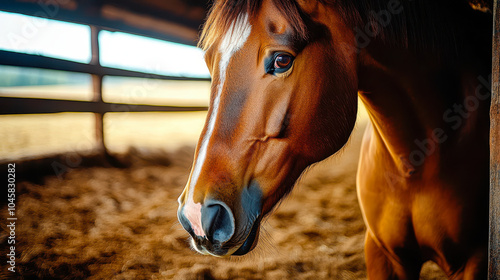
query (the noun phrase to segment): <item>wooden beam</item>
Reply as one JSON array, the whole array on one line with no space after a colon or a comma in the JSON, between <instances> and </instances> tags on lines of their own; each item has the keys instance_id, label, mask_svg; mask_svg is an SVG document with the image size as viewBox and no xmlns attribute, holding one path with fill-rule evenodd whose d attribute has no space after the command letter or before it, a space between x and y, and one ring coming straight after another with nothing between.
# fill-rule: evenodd
<instances>
[{"instance_id":1,"label":"wooden beam","mask_svg":"<svg viewBox=\"0 0 500 280\"><path fill-rule=\"evenodd\" d=\"M104 136L104 113L95 113L95 134L97 146L98 150L106 154L109 154L106 148ZM100 65L99 39L98 38L100 30L97 26L91 26L91 53L92 55L90 63L92 65ZM102 92L103 76L99 75L92 75L93 91L93 97L92 101L101 104L103 101L102 96Z\"/></svg>"},{"instance_id":2,"label":"wooden beam","mask_svg":"<svg viewBox=\"0 0 500 280\"><path fill-rule=\"evenodd\" d=\"M119 103L111 103L91 101L57 100L50 99L32 98L0 97L0 115L13 114L42 114L51 113L74 112L90 112L103 114L110 112L178 112L201 111L205 111L209 108L202 106L193 106L189 107L179 106L142 105L127 104Z\"/></svg>"},{"instance_id":3,"label":"wooden beam","mask_svg":"<svg viewBox=\"0 0 500 280\"><path fill-rule=\"evenodd\" d=\"M489 243L489 280L496 280L500 279L500 11L499 0L494 0L494 7L493 45L492 47L493 53L492 68L492 94L490 114L490 203L490 220Z\"/></svg>"},{"instance_id":4,"label":"wooden beam","mask_svg":"<svg viewBox=\"0 0 500 280\"><path fill-rule=\"evenodd\" d=\"M102 15L102 6L109 1L94 0L62 1L46 0L32 1L2 0L0 3L0 10L8 12L24 14L29 16L33 16L87 25L95 25L105 30L125 32L189 45L196 45L196 40L183 38L170 34L168 30L160 30L146 26L136 26L119 19L111 19L107 18ZM197 33L199 28L203 22L203 18L196 20L191 20L177 16L166 11L157 11L152 6L149 10L146 6L142 12L146 15L157 15L156 20L175 23L190 29ZM121 5L119 1L113 1L117 7L133 9L137 7L128 5Z\"/></svg>"},{"instance_id":5,"label":"wooden beam","mask_svg":"<svg viewBox=\"0 0 500 280\"><path fill-rule=\"evenodd\" d=\"M110 76L132 77L145 78L150 78L166 80L193 81L210 81L210 78L203 78L181 77L146 73L101 66L97 64L91 64L81 63L59 59L35 55L5 51L0 51L0 65L5 65L23 67L27 67L74 72L103 76L109 75Z\"/></svg>"}]
</instances>

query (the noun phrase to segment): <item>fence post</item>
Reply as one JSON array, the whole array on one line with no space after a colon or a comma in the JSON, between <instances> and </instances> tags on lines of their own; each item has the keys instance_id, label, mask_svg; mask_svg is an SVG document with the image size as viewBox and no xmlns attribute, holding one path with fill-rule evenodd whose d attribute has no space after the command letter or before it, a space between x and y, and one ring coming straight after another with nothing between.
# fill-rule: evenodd
<instances>
[{"instance_id":1,"label":"fence post","mask_svg":"<svg viewBox=\"0 0 500 280\"><path fill-rule=\"evenodd\" d=\"M492 90L490 116L490 220L489 243L489 280L496 280L500 279L500 95L499 97L500 89L500 11L499 0L494 0L494 15L492 57Z\"/></svg>"},{"instance_id":2,"label":"fence post","mask_svg":"<svg viewBox=\"0 0 500 280\"><path fill-rule=\"evenodd\" d=\"M105 145L104 132L104 126L103 122L104 114L103 112L95 112L95 133L97 145L98 150L107 154L107 150ZM90 64L95 65L100 65L100 59L99 42L98 37L100 29L96 26L91 26L91 52L92 56ZM93 101L96 102L103 103L102 94L102 85L103 75L92 75L93 87Z\"/></svg>"}]
</instances>

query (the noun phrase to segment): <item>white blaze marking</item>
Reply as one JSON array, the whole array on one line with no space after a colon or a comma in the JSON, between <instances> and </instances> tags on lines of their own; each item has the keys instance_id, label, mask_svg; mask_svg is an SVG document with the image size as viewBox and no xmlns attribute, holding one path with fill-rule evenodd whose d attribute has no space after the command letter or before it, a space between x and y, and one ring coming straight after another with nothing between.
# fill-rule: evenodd
<instances>
[{"instance_id":1,"label":"white blaze marking","mask_svg":"<svg viewBox=\"0 0 500 280\"><path fill-rule=\"evenodd\" d=\"M211 114L209 118L206 132L200 146L198 156L195 160L195 164L191 176L189 185L188 200L185 207L186 211L185 215L191 224L196 235L204 237L205 235L201 223L201 203L194 203L194 188L199 177L203 165L206 158L208 144L213 132L218 113L220 98L224 86L226 75L226 71L231 58L246 42L251 32L251 26L248 22L248 14L239 16L226 33L219 46L219 52L221 56L219 63L219 82L216 96L214 100Z\"/></svg>"},{"instance_id":2,"label":"white blaze marking","mask_svg":"<svg viewBox=\"0 0 500 280\"><path fill-rule=\"evenodd\" d=\"M189 205L190 207L185 208L185 213L186 218L190 221L192 229L197 236L205 237L206 236L202 228L201 223L201 206L200 202L195 204Z\"/></svg>"}]
</instances>

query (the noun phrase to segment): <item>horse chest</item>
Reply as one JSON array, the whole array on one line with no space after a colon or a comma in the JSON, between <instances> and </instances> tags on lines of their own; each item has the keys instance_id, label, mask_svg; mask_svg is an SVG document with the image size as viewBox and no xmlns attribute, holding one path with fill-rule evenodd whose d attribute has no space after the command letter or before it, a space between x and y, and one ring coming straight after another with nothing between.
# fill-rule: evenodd
<instances>
[{"instance_id":1,"label":"horse chest","mask_svg":"<svg viewBox=\"0 0 500 280\"><path fill-rule=\"evenodd\" d=\"M480 186L472 186L470 178L461 178L460 174L453 174L433 176L419 174L410 177L401 175L400 169L371 127L368 127L362 144L357 181L358 195L368 231L381 248L385 248L386 252L399 262L407 258L411 259L415 257L422 260L430 259L440 263L447 271L455 271L470 252L482 242L487 241L487 232L481 229L487 228L488 219L482 219L477 217L488 217L486 208L481 203L487 195Z\"/></svg>"}]
</instances>

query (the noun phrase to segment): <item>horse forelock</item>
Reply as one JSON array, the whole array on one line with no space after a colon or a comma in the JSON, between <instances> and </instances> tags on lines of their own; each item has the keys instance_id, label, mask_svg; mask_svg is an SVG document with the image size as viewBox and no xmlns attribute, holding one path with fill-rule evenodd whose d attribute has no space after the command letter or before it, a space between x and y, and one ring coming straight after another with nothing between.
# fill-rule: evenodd
<instances>
[{"instance_id":1,"label":"horse forelock","mask_svg":"<svg viewBox=\"0 0 500 280\"><path fill-rule=\"evenodd\" d=\"M228 33L232 33L231 36L240 36L241 30L233 28L233 23L237 22L240 17L248 17L248 20L256 14L260 8L263 0L221 0L215 2L209 12L201 34L198 46L204 50L208 49L212 46ZM307 38L307 31L304 23L303 16L298 4L294 1L286 0L272 0L274 4L281 11L283 16L287 19L298 38L303 39Z\"/></svg>"}]
</instances>

